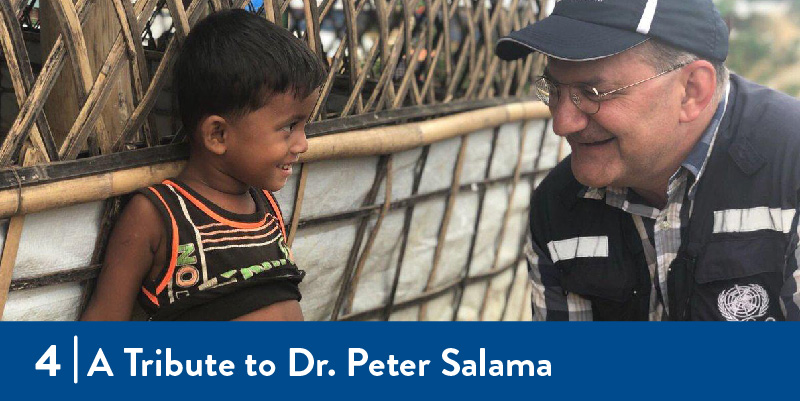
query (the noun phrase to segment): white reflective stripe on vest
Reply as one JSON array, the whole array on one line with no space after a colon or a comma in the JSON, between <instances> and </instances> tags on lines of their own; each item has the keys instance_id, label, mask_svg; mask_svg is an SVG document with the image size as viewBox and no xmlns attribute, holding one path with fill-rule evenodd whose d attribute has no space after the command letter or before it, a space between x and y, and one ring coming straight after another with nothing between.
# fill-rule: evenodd
<instances>
[{"instance_id":1,"label":"white reflective stripe on vest","mask_svg":"<svg viewBox=\"0 0 800 401\"><path fill-rule=\"evenodd\" d=\"M559 261L568 260L581 257L608 257L608 236L598 236L596 237L579 237L549 242L547 245L554 263Z\"/></svg>"},{"instance_id":2,"label":"white reflective stripe on vest","mask_svg":"<svg viewBox=\"0 0 800 401\"><path fill-rule=\"evenodd\" d=\"M714 228L713 233L733 233L750 232L760 230L771 230L786 233L790 232L792 221L795 215L795 209L786 209L762 207L747 209L733 209L717 211L714 212Z\"/></svg>"}]
</instances>

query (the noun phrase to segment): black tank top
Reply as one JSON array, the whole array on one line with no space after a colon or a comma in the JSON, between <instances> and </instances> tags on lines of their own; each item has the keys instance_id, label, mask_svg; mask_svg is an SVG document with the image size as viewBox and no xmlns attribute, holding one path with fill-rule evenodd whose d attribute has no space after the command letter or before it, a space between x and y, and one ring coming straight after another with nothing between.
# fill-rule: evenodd
<instances>
[{"instance_id":1,"label":"black tank top","mask_svg":"<svg viewBox=\"0 0 800 401\"><path fill-rule=\"evenodd\" d=\"M249 190L257 206L253 214L235 214L221 208L178 180L165 180L160 184L140 190L158 209L165 223L168 245L167 263L154 282L146 278L140 294L140 303L152 320L230 320L277 302L301 298L298 286L305 273L297 268L285 241L286 233L279 207L269 191Z\"/></svg>"}]
</instances>

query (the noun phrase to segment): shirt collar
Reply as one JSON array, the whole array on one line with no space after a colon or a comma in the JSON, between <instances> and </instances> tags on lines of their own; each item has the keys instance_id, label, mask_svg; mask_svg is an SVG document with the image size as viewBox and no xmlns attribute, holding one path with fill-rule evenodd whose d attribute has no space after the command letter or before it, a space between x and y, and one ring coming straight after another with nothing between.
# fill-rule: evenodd
<instances>
[{"instance_id":1,"label":"shirt collar","mask_svg":"<svg viewBox=\"0 0 800 401\"><path fill-rule=\"evenodd\" d=\"M720 124L726 110L727 102L728 87L717 108L711 121L698 142L692 149L682 164L682 166L691 172L697 181L710 154L710 151L718 130Z\"/></svg>"}]
</instances>

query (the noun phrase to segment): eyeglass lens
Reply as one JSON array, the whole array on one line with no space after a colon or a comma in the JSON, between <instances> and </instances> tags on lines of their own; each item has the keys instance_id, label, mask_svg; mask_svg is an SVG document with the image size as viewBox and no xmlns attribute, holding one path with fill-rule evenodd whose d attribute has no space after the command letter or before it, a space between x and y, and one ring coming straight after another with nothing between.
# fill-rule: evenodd
<instances>
[{"instance_id":1,"label":"eyeglass lens","mask_svg":"<svg viewBox=\"0 0 800 401\"><path fill-rule=\"evenodd\" d=\"M570 99L575 106L583 112L589 114L596 114L599 110L600 102L590 99L583 93L584 89L579 86L565 85L568 89ZM537 97L544 103L552 108L558 105L558 98L560 93L559 88L544 77L540 77L536 82L535 88Z\"/></svg>"}]
</instances>

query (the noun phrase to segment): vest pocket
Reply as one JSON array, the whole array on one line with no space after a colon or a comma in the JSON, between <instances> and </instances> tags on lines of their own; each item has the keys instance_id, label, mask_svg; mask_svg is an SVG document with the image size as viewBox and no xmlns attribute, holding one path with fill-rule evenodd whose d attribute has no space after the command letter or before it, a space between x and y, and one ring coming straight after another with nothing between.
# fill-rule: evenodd
<instances>
[{"instance_id":1,"label":"vest pocket","mask_svg":"<svg viewBox=\"0 0 800 401\"><path fill-rule=\"evenodd\" d=\"M779 293L782 280L783 263L786 241L781 233L759 233L745 235L725 235L711 240L697 261L695 276L696 287L691 298L692 308L691 319L702 320L726 320L733 321L756 320L782 320L782 314L779 303Z\"/></svg>"},{"instance_id":2,"label":"vest pocket","mask_svg":"<svg viewBox=\"0 0 800 401\"><path fill-rule=\"evenodd\" d=\"M580 295L591 300L596 298L618 302L627 302L634 294L634 283L633 276L629 269L610 263L609 257L603 258L578 258L554 263L560 272L562 289Z\"/></svg>"},{"instance_id":3,"label":"vest pocket","mask_svg":"<svg viewBox=\"0 0 800 401\"><path fill-rule=\"evenodd\" d=\"M782 235L778 233L768 233L754 236L713 239L706 245L705 251L698 261L698 266L695 278L700 285L714 281L740 278L755 275L760 273L781 272L783 267L783 260L786 243Z\"/></svg>"}]
</instances>

